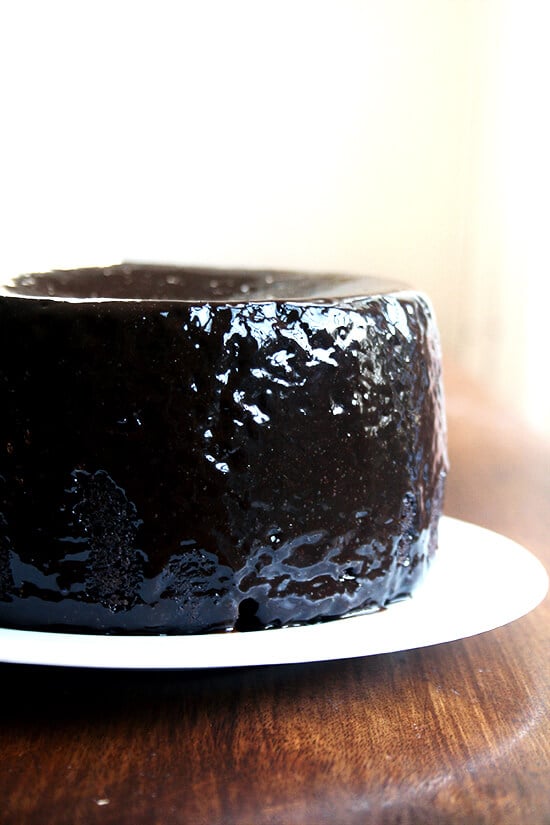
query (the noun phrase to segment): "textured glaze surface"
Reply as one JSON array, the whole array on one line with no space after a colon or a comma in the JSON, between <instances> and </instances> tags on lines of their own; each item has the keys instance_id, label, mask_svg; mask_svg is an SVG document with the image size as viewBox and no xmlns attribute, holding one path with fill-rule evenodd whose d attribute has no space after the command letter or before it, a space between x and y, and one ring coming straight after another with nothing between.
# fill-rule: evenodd
<instances>
[{"instance_id":1,"label":"textured glaze surface","mask_svg":"<svg viewBox=\"0 0 550 825\"><path fill-rule=\"evenodd\" d=\"M254 275L230 285L219 271L214 278L226 299L174 300L68 302L19 296L0 298L0 622L6 625L136 632L195 632L278 625L333 617L382 605L411 592L435 549L446 464L437 334L425 298L408 292L368 295L364 280L357 298L301 300L242 300L242 283L254 291Z\"/></svg>"}]
</instances>

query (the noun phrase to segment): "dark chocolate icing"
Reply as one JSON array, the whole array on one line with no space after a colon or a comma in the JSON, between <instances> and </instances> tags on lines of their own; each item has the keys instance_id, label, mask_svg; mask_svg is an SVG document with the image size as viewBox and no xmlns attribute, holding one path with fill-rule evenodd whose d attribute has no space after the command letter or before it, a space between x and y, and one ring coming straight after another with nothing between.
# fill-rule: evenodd
<instances>
[{"instance_id":1,"label":"dark chocolate icing","mask_svg":"<svg viewBox=\"0 0 550 825\"><path fill-rule=\"evenodd\" d=\"M107 632L187 633L284 625L340 616L382 605L410 593L435 551L446 464L438 337L425 297L372 279L273 273L231 272L142 265L125 266L25 276L4 289L0 302L0 623L8 626Z\"/></svg>"}]
</instances>

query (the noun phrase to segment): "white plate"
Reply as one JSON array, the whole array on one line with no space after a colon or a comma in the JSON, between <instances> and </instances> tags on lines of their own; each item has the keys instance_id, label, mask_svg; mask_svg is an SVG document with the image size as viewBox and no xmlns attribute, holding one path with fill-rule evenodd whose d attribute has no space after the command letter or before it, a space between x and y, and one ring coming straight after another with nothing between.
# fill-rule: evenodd
<instances>
[{"instance_id":1,"label":"white plate","mask_svg":"<svg viewBox=\"0 0 550 825\"><path fill-rule=\"evenodd\" d=\"M445 517L441 521L438 554L424 582L411 598L374 613L307 626L250 632L191 636L103 636L0 629L0 661L17 663L106 668L172 669L177 668L210 668L319 661L393 652L442 643L470 636L504 625L528 613L542 601L548 589L548 577L541 563L523 547L502 536L468 523Z\"/></svg>"}]
</instances>

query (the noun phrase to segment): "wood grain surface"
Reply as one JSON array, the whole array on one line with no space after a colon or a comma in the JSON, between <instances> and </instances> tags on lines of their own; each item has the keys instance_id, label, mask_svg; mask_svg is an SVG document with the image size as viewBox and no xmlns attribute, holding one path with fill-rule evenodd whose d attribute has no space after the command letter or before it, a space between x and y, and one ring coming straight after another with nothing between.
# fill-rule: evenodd
<instances>
[{"instance_id":1,"label":"wood grain surface","mask_svg":"<svg viewBox=\"0 0 550 825\"><path fill-rule=\"evenodd\" d=\"M326 663L192 672L108 672L1 665L0 742L0 824L5 825L168 825L180 823L275 825L370 823L417 825L468 823L543 825L550 822L550 604L548 598L536 611L506 627L465 640L409 652ZM447 376L450 447L452 465L445 512L499 531L526 545L550 567L550 449L456 373Z\"/></svg>"}]
</instances>

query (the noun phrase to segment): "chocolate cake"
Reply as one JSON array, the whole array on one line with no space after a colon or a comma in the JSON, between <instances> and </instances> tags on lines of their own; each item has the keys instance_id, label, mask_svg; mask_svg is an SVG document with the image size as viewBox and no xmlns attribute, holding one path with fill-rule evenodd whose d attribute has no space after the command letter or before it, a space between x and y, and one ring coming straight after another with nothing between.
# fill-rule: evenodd
<instances>
[{"instance_id":1,"label":"chocolate cake","mask_svg":"<svg viewBox=\"0 0 550 825\"><path fill-rule=\"evenodd\" d=\"M383 606L412 592L435 552L446 468L446 453L438 337L427 298L402 287L367 278L215 270L147 265L118 266L23 276L2 287L0 297L0 624L11 627L105 633L196 633L276 627L341 617Z\"/></svg>"}]
</instances>

